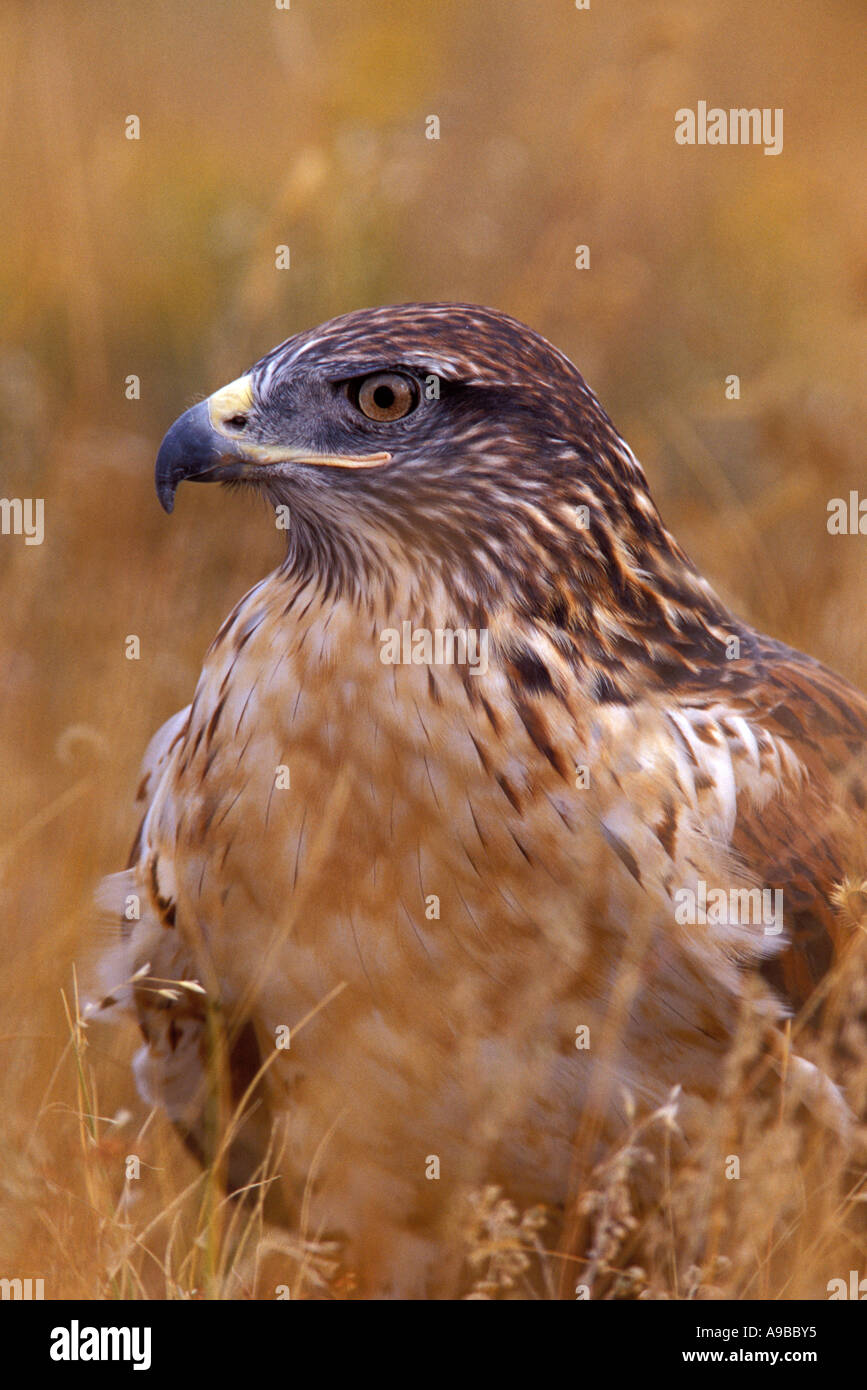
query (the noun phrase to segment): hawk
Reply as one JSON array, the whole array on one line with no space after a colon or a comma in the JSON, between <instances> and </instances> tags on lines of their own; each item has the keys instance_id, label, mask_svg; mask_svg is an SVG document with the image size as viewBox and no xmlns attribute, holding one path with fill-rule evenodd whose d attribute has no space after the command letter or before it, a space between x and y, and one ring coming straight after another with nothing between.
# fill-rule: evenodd
<instances>
[{"instance_id":1,"label":"hawk","mask_svg":"<svg viewBox=\"0 0 867 1390\"><path fill-rule=\"evenodd\" d=\"M433 302L356 311L288 339L234 382L186 411L166 434L156 462L157 496L169 513L180 482L219 482L260 492L287 533L286 559L239 602L211 643L193 699L151 742L139 794L145 812L127 871L107 881L101 903L117 924L102 961L100 1010L130 1009L144 1037L134 1068L141 1095L166 1111L203 1162L224 1156L230 1189L277 1173L285 1221L338 1238L362 1296L437 1296L458 1277L460 1203L468 1192L499 1186L516 1203L566 1210L579 1161L590 1165L633 1117L662 1106L679 1086L684 1106L711 1105L746 1016L770 1069L831 1124L845 1128L848 1107L836 1084L787 1041L787 1019L810 1000L849 940L835 902L855 830L864 825L867 701L840 676L735 618L664 527L640 465L572 363L537 333L502 313L472 305ZM232 1119L222 1142L216 1113Z\"/></svg>"}]
</instances>

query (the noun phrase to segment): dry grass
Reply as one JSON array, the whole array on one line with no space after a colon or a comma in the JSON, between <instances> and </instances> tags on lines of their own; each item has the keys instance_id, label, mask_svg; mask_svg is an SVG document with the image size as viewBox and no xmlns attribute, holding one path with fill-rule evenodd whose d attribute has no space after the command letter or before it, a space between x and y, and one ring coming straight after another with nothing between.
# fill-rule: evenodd
<instances>
[{"instance_id":1,"label":"dry grass","mask_svg":"<svg viewBox=\"0 0 867 1390\"><path fill-rule=\"evenodd\" d=\"M579 14L567 4L337 0L281 12L235 3L196 8L155 0L124 7L98 0L77 11L49 0L0 13L6 253L0 271L0 452L3 495L46 499L46 543L0 537L4 578L0 838L3 997L0 1274L43 1275L49 1297L243 1297L274 1288L273 1268L293 1268L293 1293L352 1293L335 1255L263 1233L261 1205L227 1207L158 1116L147 1116L131 1092L128 1064L135 1039L85 1042L77 1022L71 964L86 946L93 885L124 862L134 825L130 794L149 734L189 698L204 649L232 602L275 561L276 543L255 507L206 489L181 499L172 525L157 511L149 472L161 432L194 395L212 390L292 331L362 304L429 298L489 301L539 327L576 360L648 468L665 519L737 611L867 687L863 610L865 539L826 534L826 501L863 485L863 180L853 163L863 122L863 8L738 0L641 0ZM799 1129L734 1086L713 1123L745 1130L758 1164L741 1208L691 1166L666 1172L661 1205L635 1213L632 1176L646 1162L646 1120L576 1196L589 1231L578 1273L597 1295L822 1297L827 1271L845 1274L855 1210L842 1157L827 1157L814 1191L792 1159ZM481 1193L468 1221L477 1293L560 1289L564 1259L535 1215L514 1211L506 1194ZM682 150L673 142L673 110L702 98L785 108L786 150L778 159L754 150ZM854 1040L853 1092L867 1093L867 1050ZM153 1181L123 1183L123 1158L136 1152ZM861 985L852 965L840 1012L842 1030ZM142 141L125 141L122 122L130 111L142 117ZM274 270L273 247L291 244L292 271ZM574 245L591 244L592 270L573 269ZM726 373L741 375L742 400L724 401ZM438 144L422 138L429 112L443 121ZM124 660L124 637L141 636L141 661ZM141 375L141 401L124 399L127 374Z\"/></svg>"}]
</instances>

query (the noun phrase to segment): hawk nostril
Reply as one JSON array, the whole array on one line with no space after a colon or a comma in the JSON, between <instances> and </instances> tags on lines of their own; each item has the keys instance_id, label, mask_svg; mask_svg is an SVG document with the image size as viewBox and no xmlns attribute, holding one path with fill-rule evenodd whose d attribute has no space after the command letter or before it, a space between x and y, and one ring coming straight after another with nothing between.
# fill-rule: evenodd
<instances>
[{"instance_id":1,"label":"hawk nostril","mask_svg":"<svg viewBox=\"0 0 867 1390\"><path fill-rule=\"evenodd\" d=\"M227 427L235 430L242 431L247 427L247 417L242 414L236 414L225 419L224 423Z\"/></svg>"}]
</instances>

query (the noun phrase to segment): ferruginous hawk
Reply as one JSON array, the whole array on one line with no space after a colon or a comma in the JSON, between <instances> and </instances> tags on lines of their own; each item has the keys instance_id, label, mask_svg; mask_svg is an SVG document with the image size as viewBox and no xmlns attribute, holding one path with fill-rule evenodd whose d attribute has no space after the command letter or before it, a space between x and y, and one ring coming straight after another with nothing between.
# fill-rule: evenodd
<instances>
[{"instance_id":1,"label":"ferruginous hawk","mask_svg":"<svg viewBox=\"0 0 867 1390\"><path fill-rule=\"evenodd\" d=\"M142 1096L163 1107L204 1161L214 1154L215 1055L228 1058L226 1111L241 1105L227 1167L233 1189L255 1179L270 1148L287 1220L338 1238L362 1295L432 1296L456 1285L461 1203L469 1192L499 1186L517 1203L563 1212L583 1162L681 1086L684 1110L712 1103L745 1011L755 1019L767 1057L807 1104L845 1125L846 1102L832 1081L783 1042L787 1012L800 1008L847 943L833 895L847 868L847 828L864 824L867 702L840 677L734 617L665 529L639 464L571 362L534 331L492 309L456 304L410 304L351 313L287 340L237 380L184 413L165 437L155 466L158 497L169 512L181 481L245 484L265 495L288 539L284 562L239 602L208 650L193 701L159 732L148 751L140 795L145 812L129 868L102 891L118 939L102 960L102 1007L129 1006L145 1038L134 1068Z\"/></svg>"}]
</instances>

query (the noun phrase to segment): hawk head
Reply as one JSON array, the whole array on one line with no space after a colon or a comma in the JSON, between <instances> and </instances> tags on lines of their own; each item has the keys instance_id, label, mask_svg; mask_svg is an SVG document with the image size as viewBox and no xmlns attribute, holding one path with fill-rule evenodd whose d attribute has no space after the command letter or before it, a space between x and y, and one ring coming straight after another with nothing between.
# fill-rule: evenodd
<instances>
[{"instance_id":1,"label":"hawk head","mask_svg":"<svg viewBox=\"0 0 867 1390\"><path fill-rule=\"evenodd\" d=\"M243 376L186 412L167 433L155 465L158 496L168 512L182 479L252 485L290 512L288 568L319 575L329 592L359 595L378 578L386 583L400 565L440 578L459 609L477 614L506 601L528 615L606 642L619 642L628 628L670 628L676 641L682 640L683 613L719 614L719 605L664 527L651 497L644 472L573 364L540 335L507 315L479 306L431 302L357 311L291 338L264 357Z\"/></svg>"}]
</instances>

